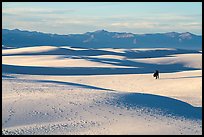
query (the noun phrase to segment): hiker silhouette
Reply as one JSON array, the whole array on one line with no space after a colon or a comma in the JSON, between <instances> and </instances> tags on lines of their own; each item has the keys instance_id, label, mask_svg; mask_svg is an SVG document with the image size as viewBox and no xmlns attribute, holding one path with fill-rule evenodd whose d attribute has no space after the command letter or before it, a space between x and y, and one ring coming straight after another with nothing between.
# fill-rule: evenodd
<instances>
[{"instance_id":1,"label":"hiker silhouette","mask_svg":"<svg viewBox=\"0 0 204 137\"><path fill-rule=\"evenodd\" d=\"M154 78L155 76L155 79L159 79L159 72L160 71L156 70L153 75Z\"/></svg>"}]
</instances>

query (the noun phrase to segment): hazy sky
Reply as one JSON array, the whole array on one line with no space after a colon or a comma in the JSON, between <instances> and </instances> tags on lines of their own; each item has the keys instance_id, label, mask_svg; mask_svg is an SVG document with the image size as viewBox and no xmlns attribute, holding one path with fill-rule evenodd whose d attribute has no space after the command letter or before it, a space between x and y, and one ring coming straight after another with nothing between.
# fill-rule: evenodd
<instances>
[{"instance_id":1,"label":"hazy sky","mask_svg":"<svg viewBox=\"0 0 204 137\"><path fill-rule=\"evenodd\" d=\"M133 2L3 2L2 7L2 24L3 28L12 29L17 29L28 30L44 32L49 33L68 34L73 33L84 33L90 31L94 31L104 29L109 31L124 32L129 32L139 34L148 33L169 32L173 31L180 32L189 32L201 35L202 33L202 2Z\"/></svg>"}]
</instances>

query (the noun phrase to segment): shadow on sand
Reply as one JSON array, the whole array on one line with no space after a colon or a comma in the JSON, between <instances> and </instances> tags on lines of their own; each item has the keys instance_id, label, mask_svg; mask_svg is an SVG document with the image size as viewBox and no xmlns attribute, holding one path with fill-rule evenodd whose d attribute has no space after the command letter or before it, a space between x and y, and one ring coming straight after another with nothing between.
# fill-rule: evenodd
<instances>
[{"instance_id":1,"label":"shadow on sand","mask_svg":"<svg viewBox=\"0 0 204 137\"><path fill-rule=\"evenodd\" d=\"M4 75L2 73L2 79L11 79L16 77Z\"/></svg>"},{"instance_id":2,"label":"shadow on sand","mask_svg":"<svg viewBox=\"0 0 204 137\"><path fill-rule=\"evenodd\" d=\"M156 64L144 63L128 60L128 58L140 58L159 57L163 57L171 55L180 54L193 53L197 53L202 54L199 52L194 50L190 50L172 49L171 50L165 49L143 51L132 49L134 50L126 50L121 53L96 49L77 50L62 48L57 48L57 49L46 51L40 51L36 53L32 53L32 51L29 53L6 54L2 56L8 56L23 55L27 56L32 55L60 55L59 58L71 58L84 59L92 62L96 62L113 65L121 67L121 68L94 67L49 67L27 66L19 66L2 64L2 72L5 73L23 74L38 75L102 75L125 74L136 74L153 73L154 70L158 70L162 73L167 73L183 71L190 70L198 70L200 69L186 67L181 64ZM104 58L97 58L98 55L118 55L124 57L124 59ZM131 67L129 68L123 68L126 67Z\"/></svg>"},{"instance_id":3,"label":"shadow on sand","mask_svg":"<svg viewBox=\"0 0 204 137\"><path fill-rule=\"evenodd\" d=\"M134 108L139 107L144 107L150 109L156 109L161 110L164 115L170 115L168 114L175 116L184 117L190 119L197 119L201 120L202 118L202 107L193 107L193 106L189 104L176 99L171 98L167 97L149 94L137 93L123 93L125 94L121 94L117 97L117 101L116 101L119 106L122 105L128 107Z\"/></svg>"},{"instance_id":4,"label":"shadow on sand","mask_svg":"<svg viewBox=\"0 0 204 137\"><path fill-rule=\"evenodd\" d=\"M197 53L202 54L198 51L194 50L176 49L163 49L147 50L131 49L127 49L123 51L125 52L118 52L110 51L99 49L92 49L76 50L59 47L56 49L52 49L48 51L42 51L34 52L30 51L28 54L28 52L16 53L11 54L9 53L5 54L7 53L1 54L4 56L16 56L23 55L27 56L31 55L58 55L81 56L87 56L85 57L91 56L110 55L116 55L121 56L125 58L132 58L130 59L139 58L152 58L161 57L165 57L176 54L182 54L193 53Z\"/></svg>"},{"instance_id":5,"label":"shadow on sand","mask_svg":"<svg viewBox=\"0 0 204 137\"><path fill-rule=\"evenodd\" d=\"M49 80L38 80L35 82L38 82L51 83L58 84L67 85L74 86L82 88L90 89L101 90L105 90L112 91L114 90L102 88L88 85L76 83L68 82L57 81Z\"/></svg>"},{"instance_id":6,"label":"shadow on sand","mask_svg":"<svg viewBox=\"0 0 204 137\"><path fill-rule=\"evenodd\" d=\"M37 75L105 75L124 74L138 74L151 73L155 70L159 69L161 71L159 72L166 73L177 72L187 70L197 70L199 69L185 67L180 64L174 64L160 65L152 64L138 63L139 68L117 68L97 67L47 67L27 66L22 66L10 65L2 64L2 73L20 74ZM133 66L137 66L136 64Z\"/></svg>"}]
</instances>

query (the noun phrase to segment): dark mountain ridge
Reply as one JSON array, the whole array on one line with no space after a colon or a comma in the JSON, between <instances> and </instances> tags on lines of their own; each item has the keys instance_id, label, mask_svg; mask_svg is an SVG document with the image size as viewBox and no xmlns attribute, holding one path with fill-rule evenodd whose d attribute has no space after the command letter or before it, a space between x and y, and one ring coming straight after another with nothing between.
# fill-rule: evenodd
<instances>
[{"instance_id":1,"label":"dark mountain ridge","mask_svg":"<svg viewBox=\"0 0 204 137\"><path fill-rule=\"evenodd\" d=\"M147 34L137 34L122 32L111 32L104 30L98 30L94 32L87 32L83 34L75 34L61 35L57 34L45 33L34 31L28 31L16 29L12 30L6 29L2 29L2 44L2 48L11 47L17 48L22 47L39 46L43 46L47 45L52 46L69 46L73 47L92 48L149 48L172 48L187 49L191 49L202 50L202 36L196 35L189 32L182 33L174 32L161 33Z\"/></svg>"}]
</instances>

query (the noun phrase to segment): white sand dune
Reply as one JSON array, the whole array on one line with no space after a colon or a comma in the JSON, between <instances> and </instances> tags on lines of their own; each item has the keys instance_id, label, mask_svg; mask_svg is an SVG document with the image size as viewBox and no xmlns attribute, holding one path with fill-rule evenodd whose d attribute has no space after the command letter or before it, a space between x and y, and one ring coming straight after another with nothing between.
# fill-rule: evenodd
<instances>
[{"instance_id":1,"label":"white sand dune","mask_svg":"<svg viewBox=\"0 0 204 137\"><path fill-rule=\"evenodd\" d=\"M173 64L178 63L183 65L187 67L195 68L199 68L202 69L202 54L197 54L193 53L195 54L179 54L173 55L169 57L155 58L150 58L146 59L148 58L142 59L131 59L131 60L139 62L147 63L160 64Z\"/></svg>"},{"instance_id":2,"label":"white sand dune","mask_svg":"<svg viewBox=\"0 0 204 137\"><path fill-rule=\"evenodd\" d=\"M185 134L189 135L202 134L202 119L201 115L202 103L202 53L193 51L170 49L100 49L97 50L63 47L41 46L43 47L34 47L2 50L2 114L2 134L53 134L76 134L82 135L87 134L160 134ZM157 80L152 77L152 74L155 69L161 70L160 79Z\"/></svg>"},{"instance_id":3,"label":"white sand dune","mask_svg":"<svg viewBox=\"0 0 204 137\"><path fill-rule=\"evenodd\" d=\"M57 49L57 47L51 46L41 46L37 47L29 47L19 48L6 50L2 50L2 54L9 54L24 53L34 53L38 52L49 51Z\"/></svg>"},{"instance_id":4,"label":"white sand dune","mask_svg":"<svg viewBox=\"0 0 204 137\"><path fill-rule=\"evenodd\" d=\"M95 66L102 67L121 68L120 66L117 66L109 64L104 64L90 61L85 59L81 59L77 57L68 58L64 58L64 56L61 57L56 55L40 55L38 56L3 56L2 59L4 64L16 65L21 66L38 66L55 67L86 67ZM123 66L123 68L131 68L129 67Z\"/></svg>"}]
</instances>

